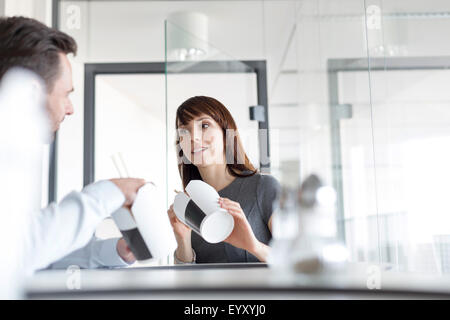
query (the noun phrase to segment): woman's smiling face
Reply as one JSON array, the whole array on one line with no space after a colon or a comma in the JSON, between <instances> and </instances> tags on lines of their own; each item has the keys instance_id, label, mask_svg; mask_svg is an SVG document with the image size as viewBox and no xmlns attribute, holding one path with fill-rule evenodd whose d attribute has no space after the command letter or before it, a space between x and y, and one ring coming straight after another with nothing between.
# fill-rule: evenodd
<instances>
[{"instance_id":1,"label":"woman's smiling face","mask_svg":"<svg viewBox=\"0 0 450 320\"><path fill-rule=\"evenodd\" d=\"M223 131L219 124L213 119L210 116L202 114L193 119L185 125L178 123L178 133L180 141L180 146L186 158L192 163L198 167L205 167L214 164L225 164L224 142Z\"/></svg>"}]
</instances>

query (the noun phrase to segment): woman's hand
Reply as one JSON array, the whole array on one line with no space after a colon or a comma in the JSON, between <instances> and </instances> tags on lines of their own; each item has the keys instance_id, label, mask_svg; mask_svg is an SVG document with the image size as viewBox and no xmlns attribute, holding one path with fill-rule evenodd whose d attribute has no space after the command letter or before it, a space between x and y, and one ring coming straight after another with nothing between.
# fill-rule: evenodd
<instances>
[{"instance_id":1,"label":"woman's hand","mask_svg":"<svg viewBox=\"0 0 450 320\"><path fill-rule=\"evenodd\" d=\"M262 243L256 238L250 225L239 203L226 198L219 198L219 203L221 207L225 209L233 216L234 220L234 228L231 235L224 241L238 248L243 249L249 252L257 257L261 261L266 261L269 247Z\"/></svg>"},{"instance_id":2,"label":"woman's hand","mask_svg":"<svg viewBox=\"0 0 450 320\"><path fill-rule=\"evenodd\" d=\"M178 246L176 250L176 255L179 260L186 262L191 262L193 259L193 254L191 240L191 235L192 229L187 226L178 219L173 209L173 205L172 204L167 212L169 217Z\"/></svg>"}]
</instances>

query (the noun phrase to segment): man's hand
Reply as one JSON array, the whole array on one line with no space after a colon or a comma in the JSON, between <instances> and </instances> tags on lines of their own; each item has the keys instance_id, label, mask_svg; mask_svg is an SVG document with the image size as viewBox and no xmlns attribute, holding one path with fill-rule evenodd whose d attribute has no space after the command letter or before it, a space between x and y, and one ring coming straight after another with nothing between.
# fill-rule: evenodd
<instances>
[{"instance_id":1,"label":"man's hand","mask_svg":"<svg viewBox=\"0 0 450 320\"><path fill-rule=\"evenodd\" d=\"M137 193L138 189L140 188L146 183L144 179L130 178L121 178L119 179L110 179L110 181L114 183L122 192L125 196L126 200L124 204L125 207L129 207L132 205Z\"/></svg>"},{"instance_id":2,"label":"man's hand","mask_svg":"<svg viewBox=\"0 0 450 320\"><path fill-rule=\"evenodd\" d=\"M122 237L117 243L117 251L119 255L126 263L131 264L135 262L136 260L135 256L134 255L131 251L129 247L127 246L126 242Z\"/></svg>"}]
</instances>

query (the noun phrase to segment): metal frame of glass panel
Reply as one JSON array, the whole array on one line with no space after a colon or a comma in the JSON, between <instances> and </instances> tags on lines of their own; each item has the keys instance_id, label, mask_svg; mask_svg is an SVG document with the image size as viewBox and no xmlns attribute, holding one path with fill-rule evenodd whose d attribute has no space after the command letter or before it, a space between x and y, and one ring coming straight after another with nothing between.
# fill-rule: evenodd
<instances>
[{"instance_id":1,"label":"metal frame of glass panel","mask_svg":"<svg viewBox=\"0 0 450 320\"><path fill-rule=\"evenodd\" d=\"M83 186L95 181L95 79L96 75L127 74L166 74L166 62L150 62L148 63L91 63L85 64L84 105L84 135L83 176ZM267 86L266 65L266 61L243 61L238 65L233 61L203 61L194 64L188 68L184 69L183 74L190 73L194 74L207 73L256 73L257 87L257 104L264 107L265 121L258 121L258 126L259 132L265 133L258 136L260 144L264 144L268 147L259 150L260 154L260 159L270 159L269 136L269 128ZM261 172L270 173L270 161L267 163L261 163L260 168ZM247 68L242 68L242 64L249 67Z\"/></svg>"}]
</instances>

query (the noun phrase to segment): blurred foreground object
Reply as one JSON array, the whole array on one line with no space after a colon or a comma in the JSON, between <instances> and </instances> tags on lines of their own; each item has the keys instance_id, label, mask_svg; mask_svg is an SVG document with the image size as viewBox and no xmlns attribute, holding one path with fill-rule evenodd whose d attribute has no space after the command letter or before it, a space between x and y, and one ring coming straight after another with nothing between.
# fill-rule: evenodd
<instances>
[{"instance_id":1,"label":"blurred foreground object","mask_svg":"<svg viewBox=\"0 0 450 320\"><path fill-rule=\"evenodd\" d=\"M0 233L0 299L16 299L22 297L22 286L26 272L26 266L24 262L25 233L28 229L29 217L36 210L40 208L42 168L42 145L50 140L49 120L45 108L45 86L38 76L31 72L20 68L13 68L5 74L0 84L0 199L2 206L0 213L0 218L2 229Z\"/></svg>"},{"instance_id":2,"label":"blurred foreground object","mask_svg":"<svg viewBox=\"0 0 450 320\"><path fill-rule=\"evenodd\" d=\"M342 270L348 258L348 252L345 246L337 241L336 234L335 204L336 196L334 189L328 186L324 186L317 175L310 175L301 185L298 191L293 192L285 191L284 202L279 212L274 212L272 250L269 263L272 267L288 271L304 273L315 273Z\"/></svg>"}]
</instances>

